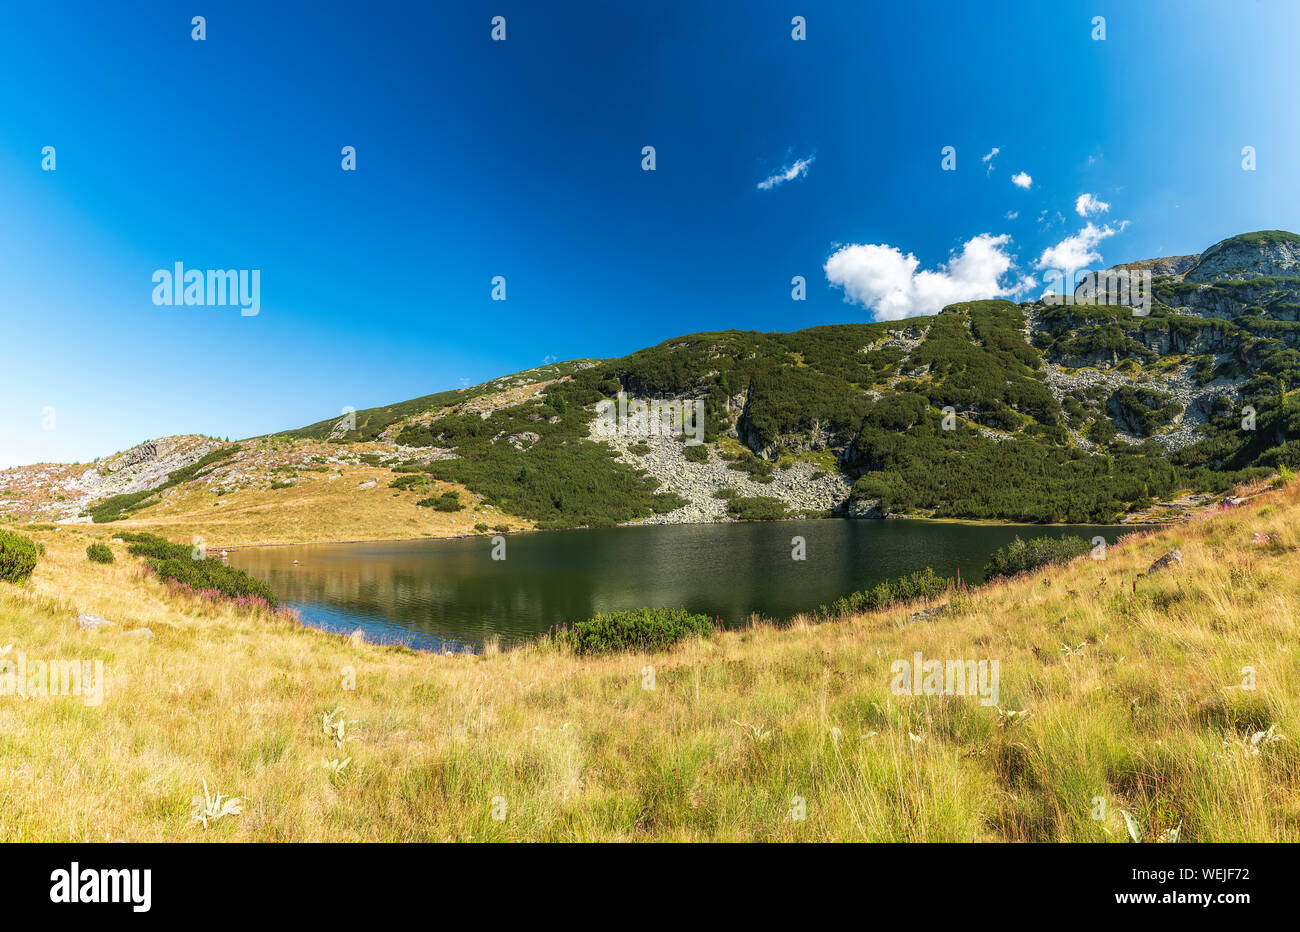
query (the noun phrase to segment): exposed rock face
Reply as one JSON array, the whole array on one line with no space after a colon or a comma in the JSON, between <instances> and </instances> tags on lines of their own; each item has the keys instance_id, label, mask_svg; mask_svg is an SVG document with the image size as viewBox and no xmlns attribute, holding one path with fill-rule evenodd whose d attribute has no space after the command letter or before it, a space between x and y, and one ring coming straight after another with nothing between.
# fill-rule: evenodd
<instances>
[{"instance_id":1,"label":"exposed rock face","mask_svg":"<svg viewBox=\"0 0 1300 932\"><path fill-rule=\"evenodd\" d=\"M733 469L711 452L709 462L699 463L686 459L684 444L676 437L651 436L645 437L601 434L593 424L590 439L611 445L625 462L645 470L660 482L660 491L676 493L690 503L664 515L655 515L633 523L644 524L681 524L731 520L726 509L727 502L713 494L724 489L732 489L738 497L768 497L780 499L791 510L833 511L843 507L851 489L850 481L838 472L823 471L808 462L796 462L788 469L775 469L771 483L756 482L745 473ZM630 449L644 443L649 450L638 454Z\"/></svg>"},{"instance_id":2,"label":"exposed rock face","mask_svg":"<svg viewBox=\"0 0 1300 932\"><path fill-rule=\"evenodd\" d=\"M1300 236L1282 231L1263 231L1228 238L1212 246L1200 254L1151 259L1113 266L1106 271L1150 272L1154 278L1168 278L1185 282L1208 283L1274 276L1283 277L1300 276ZM1098 274L1094 273L1084 277L1076 293L1082 291L1086 282L1096 285Z\"/></svg>"},{"instance_id":3,"label":"exposed rock face","mask_svg":"<svg viewBox=\"0 0 1300 932\"><path fill-rule=\"evenodd\" d=\"M86 466L62 479L53 489L63 497L56 508L46 513L51 517L64 521L91 520L79 517L81 511L91 503L111 496L148 490L161 484L171 472L189 465L220 446L220 442L206 438L189 436L164 438L148 442L94 464Z\"/></svg>"},{"instance_id":4,"label":"exposed rock face","mask_svg":"<svg viewBox=\"0 0 1300 932\"><path fill-rule=\"evenodd\" d=\"M1185 273L1184 280L1194 282L1212 282L1264 276L1300 276L1300 238L1277 230L1229 238L1202 252L1197 264Z\"/></svg>"},{"instance_id":5,"label":"exposed rock face","mask_svg":"<svg viewBox=\"0 0 1300 932\"><path fill-rule=\"evenodd\" d=\"M153 461L158 458L158 448L156 442L148 441L126 452L120 462L114 467L113 472L123 468L128 469L137 465Z\"/></svg>"},{"instance_id":6,"label":"exposed rock face","mask_svg":"<svg viewBox=\"0 0 1300 932\"><path fill-rule=\"evenodd\" d=\"M1150 271L1153 277L1164 276L1181 276L1194 266L1201 256L1197 254L1189 255L1158 258L1121 265L1114 268L1135 272Z\"/></svg>"}]
</instances>

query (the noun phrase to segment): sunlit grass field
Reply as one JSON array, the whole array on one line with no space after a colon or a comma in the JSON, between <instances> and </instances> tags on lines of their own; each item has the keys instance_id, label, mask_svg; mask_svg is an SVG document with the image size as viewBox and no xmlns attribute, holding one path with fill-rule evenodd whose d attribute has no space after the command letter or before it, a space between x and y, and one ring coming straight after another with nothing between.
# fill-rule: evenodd
<instances>
[{"instance_id":1,"label":"sunlit grass field","mask_svg":"<svg viewBox=\"0 0 1300 932\"><path fill-rule=\"evenodd\" d=\"M1116 841L1300 841L1300 643L1300 482L1227 511L1128 540L1105 555L997 583L954 600L952 613L913 620L918 604L819 624L801 618L784 630L759 622L656 655L574 657L545 646L453 656L419 654L308 630L287 616L249 612L169 592L117 543L111 566L89 562L86 545L110 537L111 527L32 532L48 551L25 587L0 582L0 659L103 660L109 683L100 706L78 697L0 696L0 838L23 841L426 840ZM927 659L1000 661L1000 701L985 707L976 696L906 696L892 693L890 664L920 651ZM92 633L73 624L79 611L104 615L117 625ZM1183 565L1143 577L1153 560L1180 547ZM194 817L205 783L210 800L208 826ZM219 818L227 796L239 801Z\"/></svg>"},{"instance_id":2,"label":"sunlit grass field","mask_svg":"<svg viewBox=\"0 0 1300 932\"><path fill-rule=\"evenodd\" d=\"M301 484L271 489L235 489L216 496L211 490L192 484L179 489L174 496L121 521L100 526L107 532L117 529L155 533L186 543L198 538L213 547L308 542L320 540L343 541L452 537L475 533L476 523L516 530L532 528L532 523L483 504L480 498L454 483L432 481L420 490L392 490L388 484L401 475L381 467L337 465L330 469L340 477L332 480L323 473L304 473ZM447 491L459 492L466 509L451 514L417 506L418 500ZM372 479L375 487L360 487Z\"/></svg>"}]
</instances>

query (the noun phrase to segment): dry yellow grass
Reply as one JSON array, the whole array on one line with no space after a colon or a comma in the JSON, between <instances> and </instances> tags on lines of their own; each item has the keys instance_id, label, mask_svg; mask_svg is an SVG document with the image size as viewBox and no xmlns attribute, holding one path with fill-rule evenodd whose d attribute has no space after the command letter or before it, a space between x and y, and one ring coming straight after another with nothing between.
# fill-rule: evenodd
<instances>
[{"instance_id":1,"label":"dry yellow grass","mask_svg":"<svg viewBox=\"0 0 1300 932\"><path fill-rule=\"evenodd\" d=\"M181 488L160 504L138 512L135 516L100 527L155 533L178 540L203 539L207 547L327 541L358 541L429 537L444 538L474 533L475 523L506 526L512 530L529 529L532 523L483 504L481 498L458 484L434 481L422 491L394 490L388 484L401 475L381 467L339 465L331 467L329 472L303 473L297 484L281 489L234 489L219 495L194 483ZM417 506L418 500L447 491L457 491L466 510L450 513ZM361 489L362 482L377 480L373 488Z\"/></svg>"},{"instance_id":2,"label":"dry yellow grass","mask_svg":"<svg viewBox=\"0 0 1300 932\"><path fill-rule=\"evenodd\" d=\"M818 625L754 626L653 656L574 658L543 647L451 657L416 654L307 630L286 619L170 595L116 544L116 565L89 564L84 547L109 529L36 533L49 550L25 588L0 583L0 640L30 658L103 660L111 683L101 706L74 697L0 698L0 837L18 840L599 840L1124 840L1126 810L1150 840L1180 828L1182 841L1300 840L1300 665L1296 656L1300 586L1300 483L1236 509L1112 547L1105 562L1087 560L976 590L944 617L911 621L912 606ZM973 697L894 695L889 665L918 651L928 658L1000 660L1000 706L1028 714L1012 725ZM243 810L202 827L190 814L205 779L211 791L243 798ZM91 634L70 624L79 610L103 614L119 626ZM1182 548L1183 566L1146 578L1139 574L1171 547ZM324 716L338 708L345 727L342 747L327 731ZM1271 725L1280 741L1250 742ZM152 641L128 633L138 625L153 629ZM643 688L647 667L654 667L654 690Z\"/></svg>"}]
</instances>

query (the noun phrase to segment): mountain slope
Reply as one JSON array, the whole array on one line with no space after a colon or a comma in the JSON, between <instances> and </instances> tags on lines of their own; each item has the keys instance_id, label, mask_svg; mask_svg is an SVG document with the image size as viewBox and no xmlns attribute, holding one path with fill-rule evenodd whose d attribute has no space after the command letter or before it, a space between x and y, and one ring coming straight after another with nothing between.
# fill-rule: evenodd
<instances>
[{"instance_id":1,"label":"mountain slope","mask_svg":"<svg viewBox=\"0 0 1300 932\"><path fill-rule=\"evenodd\" d=\"M401 513L384 519L384 533L406 534L433 493L457 492L479 509L470 525L557 527L826 514L868 515L903 514L1038 521L1103 522L1150 514L1157 501L1206 501L1236 483L1300 461L1300 237L1280 230L1231 237L1195 256L1164 258L1115 268L1153 273L1149 315L1125 307L1073 302L970 301L912 320L816 327L786 334L734 330L681 336L617 359L556 363L475 386L363 411L242 444L224 463L193 464L203 477L149 474L130 486L127 514L117 515L117 500L89 512L99 520L120 516L145 523L191 485L234 496L310 482L313 469L379 467ZM643 400L700 401L704 411L702 445L686 445L681 435L603 432L596 406L622 394ZM79 497L62 502L18 497L19 513L69 515L95 499L82 475ZM0 498L22 484L0 472ZM205 522L201 508L188 524Z\"/></svg>"}]
</instances>

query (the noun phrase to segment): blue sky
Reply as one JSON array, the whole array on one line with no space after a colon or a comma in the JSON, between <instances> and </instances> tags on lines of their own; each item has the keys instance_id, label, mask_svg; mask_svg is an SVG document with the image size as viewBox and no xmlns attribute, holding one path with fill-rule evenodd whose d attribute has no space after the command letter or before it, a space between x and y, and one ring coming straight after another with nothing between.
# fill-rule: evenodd
<instances>
[{"instance_id":1,"label":"blue sky","mask_svg":"<svg viewBox=\"0 0 1300 932\"><path fill-rule=\"evenodd\" d=\"M901 315L973 286L1036 297L1046 256L1095 255L1089 267L1200 250L1225 236L1254 229L1300 229L1299 129L1290 103L1300 82L1300 5L1292 2L782 3L213 3L145 3L124 14L115 5L46 3L7 10L0 36L0 464L93 459L157 436L191 431L240 438L486 379L558 358L619 355L688 332L732 328L776 331ZM188 269L260 269L261 313L246 318L235 308L154 305L152 274L180 260ZM492 16L506 16L506 42L490 41ZM791 301L792 276L807 278L807 301ZM356 147L357 171L341 170L342 146ZM791 40L793 15L806 17L807 40ZM492 278L505 276L507 301L491 301ZM206 16L206 40L192 40L192 15ZM642 147L656 147L656 171L642 171ZM41 170L44 146L56 147L56 171ZM943 146L955 147L956 171L941 170ZM1242 147L1255 147L1256 171L1242 170ZM1097 15L1106 17L1106 40L1091 38ZM1085 193L1109 209L1076 207Z\"/></svg>"}]
</instances>

